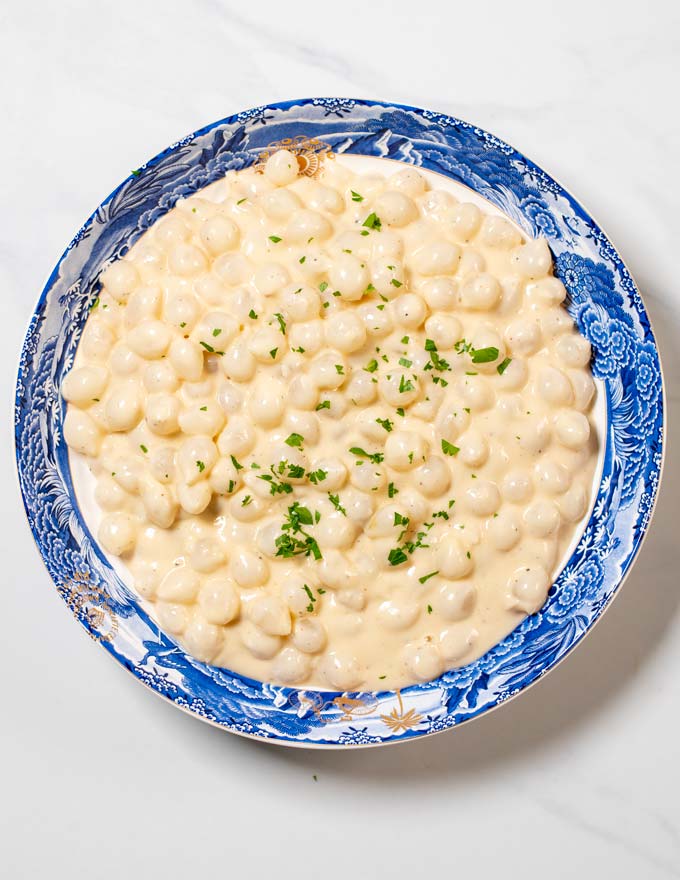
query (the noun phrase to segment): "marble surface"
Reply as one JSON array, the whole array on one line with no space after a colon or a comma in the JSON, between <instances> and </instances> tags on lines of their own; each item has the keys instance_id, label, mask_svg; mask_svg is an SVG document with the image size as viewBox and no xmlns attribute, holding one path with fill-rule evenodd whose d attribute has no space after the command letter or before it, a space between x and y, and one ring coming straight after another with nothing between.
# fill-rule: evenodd
<instances>
[{"instance_id":1,"label":"marble surface","mask_svg":"<svg viewBox=\"0 0 680 880\"><path fill-rule=\"evenodd\" d=\"M0 734L0 846L6 877L163 877L198 876L363 878L451 876L550 878L680 878L679 748L680 593L678 586L680 331L680 289L677 278L679 121L668 100L679 88L680 14L671 3L508 3L458 4L430 1L420 19L405 2L297 6L264 0L252 5L213 0L97 3L40 1L2 7L0 34L3 124L4 209L0 217L0 278L5 344L0 347L0 383L8 412L0 474L5 574L0 657L4 674ZM639 283L653 320L664 361L670 435L663 486L653 526L634 571L610 611L570 659L519 699L463 729L411 744L351 753L312 752L262 746L204 726L147 693L109 659L71 619L42 568L22 513L13 467L9 410L20 343L38 292L67 241L94 207L127 173L181 135L207 122L260 103L307 95L366 96L428 106L479 123L524 151L576 193L610 234Z\"/></svg>"}]
</instances>

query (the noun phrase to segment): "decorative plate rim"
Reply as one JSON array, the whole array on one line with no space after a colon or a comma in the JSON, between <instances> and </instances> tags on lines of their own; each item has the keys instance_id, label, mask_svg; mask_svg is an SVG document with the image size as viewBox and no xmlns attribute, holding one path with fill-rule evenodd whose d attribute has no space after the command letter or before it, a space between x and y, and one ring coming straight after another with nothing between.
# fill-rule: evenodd
<instances>
[{"instance_id":1,"label":"decorative plate rim","mask_svg":"<svg viewBox=\"0 0 680 880\"><path fill-rule=\"evenodd\" d=\"M523 154L483 129L445 114L396 103L354 98L304 98L264 105L232 115L201 128L157 154L111 192L78 230L48 277L31 316L21 351L15 394L15 466L25 512L40 555L59 592L86 630L142 684L193 716L240 735L289 746L336 748L391 744L433 734L477 718L517 696L558 665L601 618L629 574L650 527L664 466L666 395L660 355L648 315L629 269L600 227L572 194ZM181 195L196 190L222 175L228 163L254 164L255 152L267 146L257 135L269 124L273 129L333 127L329 138L343 137L335 151L391 158L426 167L458 180L499 206L531 234L546 234L555 255L556 272L568 288L570 312L595 349L594 370L602 367L607 397L605 461L595 508L573 554L557 578L546 607L520 625L479 660L444 674L436 681L395 691L349 694L272 686L195 662L158 630L158 648L148 649L142 663L129 649L137 627L150 624L88 534L74 499L59 432L62 407L54 387L40 386L35 377L45 362L52 367L61 333L46 338L38 332L52 309L68 317L60 376L74 347L97 279L85 260L73 286L53 303L72 255L92 236L92 250L104 240L117 198L129 196L155 176L166 158L178 161L195 149L200 159L181 167L166 191L157 181L151 201L159 211L161 198L169 195L161 214ZM578 581L596 551L602 567L596 572L603 595L581 589L584 601L570 609L583 615L589 597L589 615L539 668L522 656L552 608L572 586L565 572ZM607 522L595 512L602 503L604 514L611 514L631 548L618 567L607 571L605 563L618 547L599 546L595 534L585 552L582 547L594 520ZM504 665L479 671L499 647L519 665L519 671L484 704L480 704L480 674L488 684ZM43 395L53 422L45 419L38 437L53 453L49 480L38 448L26 451L34 422L34 397ZM49 489L47 522L41 520L28 484L36 469ZM97 269L145 229L138 210L135 223L109 252L90 257ZM613 387L630 409L649 397L632 426L616 424L622 400L611 397ZM627 457L616 456L625 446L622 439L638 441L629 451L638 456L632 487L625 482ZM50 544L57 522L68 526L63 555L56 564ZM219 694L229 709L218 718L209 699ZM186 182L193 168L198 176L213 162L212 179ZM590 245L582 253L555 246L567 240L583 249L585 235ZM479 674L465 688L456 686L474 667ZM551 213L557 203L573 212L558 219ZM84 563L89 577L81 579L73 561ZM474 153L455 154L451 140ZM607 342L603 341L604 323L612 323ZM624 523L623 519L634 503L637 510ZM486 177L479 175L480 163L486 161ZM372 132L370 124L390 121ZM219 138L230 140L220 153ZM446 698L456 697L452 713ZM635 376L645 371L642 385ZM521 205L520 192L530 201Z\"/></svg>"}]
</instances>

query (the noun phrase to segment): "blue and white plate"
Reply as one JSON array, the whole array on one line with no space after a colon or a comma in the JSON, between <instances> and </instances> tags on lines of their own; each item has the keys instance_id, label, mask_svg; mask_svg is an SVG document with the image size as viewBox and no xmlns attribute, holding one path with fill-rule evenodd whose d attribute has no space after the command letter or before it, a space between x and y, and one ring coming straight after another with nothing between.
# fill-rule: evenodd
<instances>
[{"instance_id":1,"label":"blue and white plate","mask_svg":"<svg viewBox=\"0 0 680 880\"><path fill-rule=\"evenodd\" d=\"M324 98L299 100L252 109L217 122L170 146L123 182L82 226L54 269L40 297L22 351L16 390L15 431L17 466L26 511L38 548L61 596L88 633L149 688L194 715L236 733L290 745L347 746L394 743L444 730L476 717L522 691L565 657L601 616L630 569L650 520L662 467L664 406L660 361L650 323L636 285L612 244L579 203L546 173L501 140L469 123L432 111L365 100ZM388 158L434 171L468 187L510 216L529 236L545 235L554 255L556 271L569 292L568 310L593 348L593 372L604 400L602 473L589 522L539 613L529 617L484 656L429 683L394 691L343 694L268 685L197 662L157 627L113 569L90 534L75 499L63 431L64 405L58 391L63 376L70 368L104 262L124 254L136 239L179 200L218 179L227 171L260 162L274 144L284 143L298 153L307 173L312 174L329 153Z\"/></svg>"}]
</instances>

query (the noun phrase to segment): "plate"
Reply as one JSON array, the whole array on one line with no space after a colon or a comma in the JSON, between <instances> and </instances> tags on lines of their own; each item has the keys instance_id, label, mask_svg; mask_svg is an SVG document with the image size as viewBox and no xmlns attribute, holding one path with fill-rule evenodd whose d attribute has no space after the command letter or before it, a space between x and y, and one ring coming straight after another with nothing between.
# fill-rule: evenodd
<instances>
[{"instance_id":1,"label":"plate","mask_svg":"<svg viewBox=\"0 0 680 880\"><path fill-rule=\"evenodd\" d=\"M282 744L313 747L352 747L400 742L452 728L485 713L524 690L563 659L595 624L628 574L649 524L662 470L664 405L661 365L649 319L633 279L609 240L580 204L551 177L509 145L480 128L441 113L382 102L340 98L312 98L263 106L223 119L184 138L135 171L100 206L77 233L50 276L35 309L22 350L16 387L15 438L18 474L26 512L38 549L63 601L90 635L147 687L193 715L232 732ZM296 153L303 173L314 177L325 162L340 154L393 159L438 173L468 187L510 217L528 236L544 235L552 249L556 272L568 290L567 309L594 351L592 366L602 403L603 441L601 475L588 522L550 591L546 605L478 659L431 682L396 691L347 693L273 686L195 661L155 624L97 546L76 500L62 428L65 408L57 389L70 366L91 304L97 296L99 270L104 263L124 254L148 227L183 198L220 178L226 171L260 163L282 145Z\"/></svg>"}]
</instances>

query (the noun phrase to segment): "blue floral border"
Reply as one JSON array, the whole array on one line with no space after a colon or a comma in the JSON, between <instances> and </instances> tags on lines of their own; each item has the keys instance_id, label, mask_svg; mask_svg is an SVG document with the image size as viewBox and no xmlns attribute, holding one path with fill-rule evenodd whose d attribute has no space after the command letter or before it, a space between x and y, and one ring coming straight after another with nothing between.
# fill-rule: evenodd
<instances>
[{"instance_id":1,"label":"blue floral border","mask_svg":"<svg viewBox=\"0 0 680 880\"><path fill-rule=\"evenodd\" d=\"M15 434L17 466L27 516L40 553L61 595L89 633L144 683L182 708L232 731L285 743L338 746L386 743L436 732L472 719L518 693L558 663L598 619L632 564L651 515L662 465L664 408L660 361L648 317L630 273L600 228L561 186L513 148L479 128L443 114L400 105L355 99L311 98L259 107L217 122L172 145L121 184L90 217L67 248L41 294L22 351L16 389ZM183 197L220 178L226 171L252 165L268 143L301 135L320 138L337 152L390 158L437 171L472 188L511 216L530 235L545 235L555 256L556 271L569 290L569 311L594 348L593 371L605 384L608 416L604 467L593 514L575 551L552 588L546 605L478 660L428 683L396 692L342 694L271 686L198 663L159 630L106 562L86 528L76 504L62 434L63 407L57 388L69 368L96 288L101 263L122 254L159 217Z\"/></svg>"}]
</instances>

